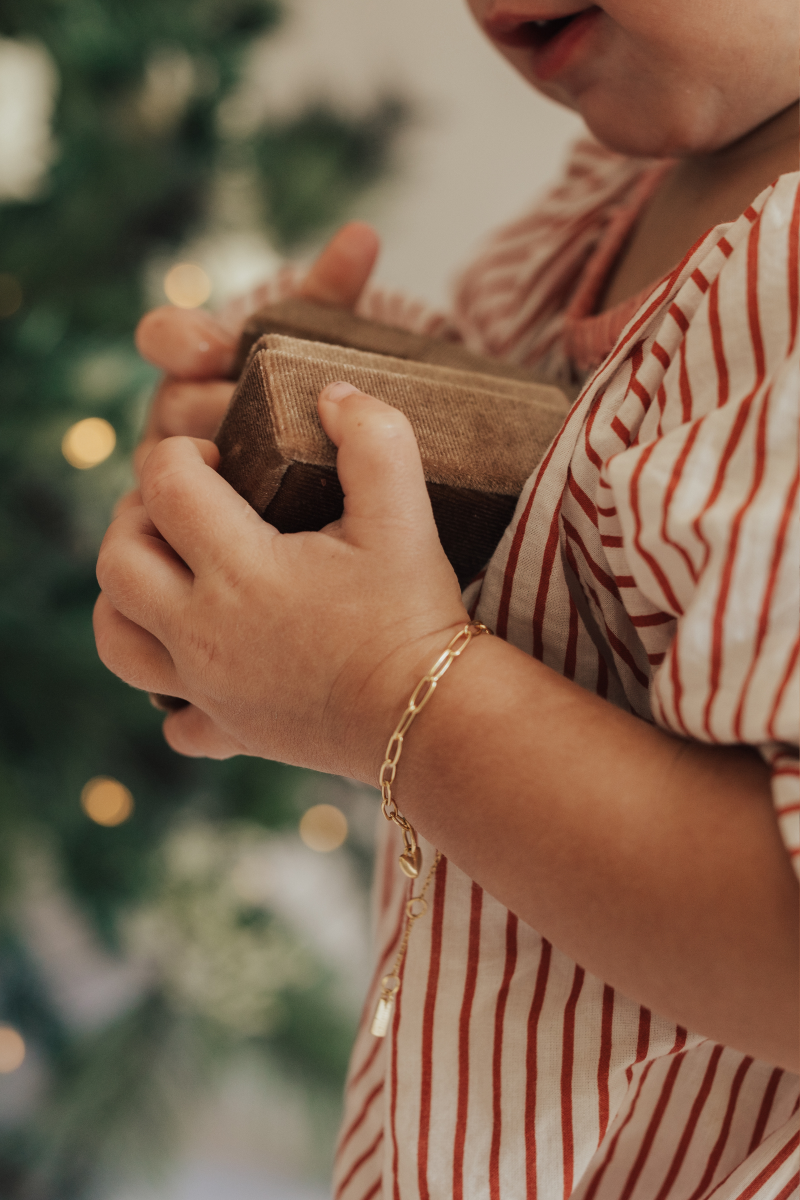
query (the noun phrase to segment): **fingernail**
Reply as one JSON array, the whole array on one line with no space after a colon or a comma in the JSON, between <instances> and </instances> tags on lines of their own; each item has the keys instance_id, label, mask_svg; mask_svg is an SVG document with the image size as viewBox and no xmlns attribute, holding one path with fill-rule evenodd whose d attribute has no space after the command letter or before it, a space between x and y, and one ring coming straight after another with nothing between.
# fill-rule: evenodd
<instances>
[{"instance_id":1,"label":"fingernail","mask_svg":"<svg viewBox=\"0 0 800 1200\"><path fill-rule=\"evenodd\" d=\"M353 394L359 394L359 389L350 383L342 381L337 381L326 386L322 394L324 399L334 403L338 403L346 397Z\"/></svg>"}]
</instances>

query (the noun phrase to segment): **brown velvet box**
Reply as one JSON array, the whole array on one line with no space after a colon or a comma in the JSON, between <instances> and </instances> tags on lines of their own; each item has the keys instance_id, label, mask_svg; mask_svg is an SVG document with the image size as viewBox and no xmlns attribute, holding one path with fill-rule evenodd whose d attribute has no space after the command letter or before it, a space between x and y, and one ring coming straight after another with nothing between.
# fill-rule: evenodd
<instances>
[{"instance_id":1,"label":"brown velvet box","mask_svg":"<svg viewBox=\"0 0 800 1200\"><path fill-rule=\"evenodd\" d=\"M405 412L416 433L432 507L442 545L463 588L489 559L511 518L522 487L563 422L570 403L560 390L537 382L525 368L473 356L453 342L416 335L358 317L342 309L293 298L260 310L249 320L243 333L234 374L240 380L216 440L221 452L220 473L267 520L283 532L317 530L342 515L343 497L336 472L336 451L322 430L317 413L317 394L328 383L342 378ZM152 704L172 711L186 705L186 700L151 693Z\"/></svg>"},{"instance_id":2,"label":"brown velvet box","mask_svg":"<svg viewBox=\"0 0 800 1200\"><path fill-rule=\"evenodd\" d=\"M492 553L511 518L519 493L565 418L569 404L560 390L532 381L522 369L471 356L459 346L365 321L342 310L295 300L264 310L249 322L242 341L250 352L228 413L217 435L221 474L281 533L318 529L341 516L343 498L335 467L335 448L323 432L317 413L317 395L328 382L343 379L405 412L417 436L432 507L442 544L463 587L480 570Z\"/></svg>"}]
</instances>

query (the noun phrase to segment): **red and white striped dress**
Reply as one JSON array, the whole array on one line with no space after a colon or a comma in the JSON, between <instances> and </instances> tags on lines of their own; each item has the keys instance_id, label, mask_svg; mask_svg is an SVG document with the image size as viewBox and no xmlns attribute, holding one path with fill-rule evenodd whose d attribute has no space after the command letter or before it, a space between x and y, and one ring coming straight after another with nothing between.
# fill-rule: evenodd
<instances>
[{"instance_id":1,"label":"red and white striped dress","mask_svg":"<svg viewBox=\"0 0 800 1200\"><path fill-rule=\"evenodd\" d=\"M479 618L508 640L586 688L674 733L706 742L755 745L773 768L776 821L796 865L800 856L798 785L798 401L800 394L798 251L800 175L782 176L736 222L710 230L671 274L645 295L600 318L589 315L611 262L664 167L626 159L584 142L570 161L565 181L529 216L500 233L462 280L450 326L473 350L545 366L551 378L566 383L577 366L590 371L584 390L519 502L515 516L471 601ZM352 1058L334 1180L336 1200L706 1200L784 1200L798 1195L798 1078L682 1029L617 992L561 953L444 859L437 870L428 916L414 925L392 1026L384 1041L368 1033L380 977L390 969L400 936L408 885L397 869L394 835L386 826L376 878L376 972ZM365 306L373 314L432 329L435 319L374 294Z\"/></svg>"}]
</instances>

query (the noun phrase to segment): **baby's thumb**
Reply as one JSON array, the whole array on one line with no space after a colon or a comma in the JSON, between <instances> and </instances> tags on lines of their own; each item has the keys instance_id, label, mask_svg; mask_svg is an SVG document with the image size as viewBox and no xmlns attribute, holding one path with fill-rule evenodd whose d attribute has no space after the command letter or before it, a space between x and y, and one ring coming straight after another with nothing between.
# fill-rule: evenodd
<instances>
[{"instance_id":1,"label":"baby's thumb","mask_svg":"<svg viewBox=\"0 0 800 1200\"><path fill-rule=\"evenodd\" d=\"M338 382L327 386L320 395L319 410L323 427L338 449L337 468L345 499L342 526L348 539L363 545L383 539L389 525L437 537L415 435L406 417L398 410L356 389L350 383Z\"/></svg>"},{"instance_id":2,"label":"baby's thumb","mask_svg":"<svg viewBox=\"0 0 800 1200\"><path fill-rule=\"evenodd\" d=\"M298 292L302 297L325 304L336 305L351 308L355 306L372 272L380 247L379 238L373 229L362 222L352 221L337 231L312 265Z\"/></svg>"}]
</instances>

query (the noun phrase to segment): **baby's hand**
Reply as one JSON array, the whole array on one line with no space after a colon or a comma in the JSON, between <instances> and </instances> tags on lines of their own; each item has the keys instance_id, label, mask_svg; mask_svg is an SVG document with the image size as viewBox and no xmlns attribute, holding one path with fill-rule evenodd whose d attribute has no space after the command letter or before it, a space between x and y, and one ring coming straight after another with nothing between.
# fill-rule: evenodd
<instances>
[{"instance_id":1,"label":"baby's hand","mask_svg":"<svg viewBox=\"0 0 800 1200\"><path fill-rule=\"evenodd\" d=\"M156 392L143 437L134 455L134 464L138 476L150 451L164 438L179 435L212 439L226 412L235 386L229 378L236 354L238 336L204 310L186 310L165 306L144 315L137 328L136 343L142 356L165 372L165 378ZM368 225L353 221L337 232L311 267L298 292L306 298L347 307L355 305L372 271L379 249L378 237Z\"/></svg>"},{"instance_id":2,"label":"baby's hand","mask_svg":"<svg viewBox=\"0 0 800 1200\"><path fill-rule=\"evenodd\" d=\"M97 571L102 591L94 614L100 659L135 688L186 698L191 705L166 717L166 739L180 753L218 757L245 753L373 780L389 735L415 683L467 617L456 578L442 550L432 515L415 438L404 415L347 384L332 384L319 396L321 422L338 449L337 466L346 501L342 519L320 532L282 535L262 520L215 471L219 455L212 443L179 437L165 440L154 448L142 469L141 504L126 507L110 527L101 550Z\"/></svg>"}]
</instances>

